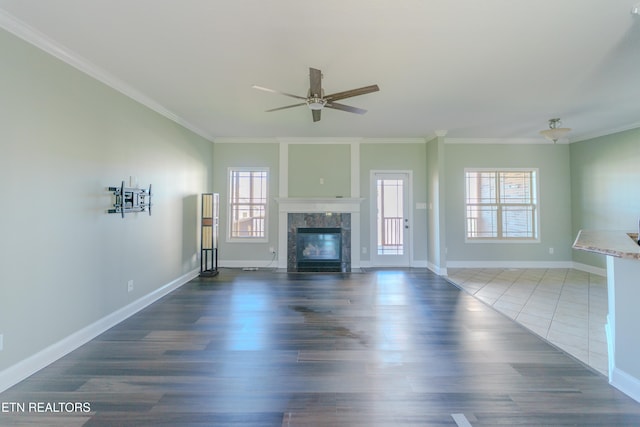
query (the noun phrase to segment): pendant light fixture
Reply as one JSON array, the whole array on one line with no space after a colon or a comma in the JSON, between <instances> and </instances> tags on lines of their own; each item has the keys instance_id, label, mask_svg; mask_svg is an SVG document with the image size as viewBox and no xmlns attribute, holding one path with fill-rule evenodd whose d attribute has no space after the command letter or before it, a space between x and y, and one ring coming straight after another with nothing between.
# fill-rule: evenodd
<instances>
[{"instance_id":1,"label":"pendant light fixture","mask_svg":"<svg viewBox=\"0 0 640 427\"><path fill-rule=\"evenodd\" d=\"M540 134L547 139L555 143L569 132L572 130L570 128L566 128L560 127L562 124L560 118L553 118L549 120L549 129L544 130L540 131Z\"/></svg>"}]
</instances>

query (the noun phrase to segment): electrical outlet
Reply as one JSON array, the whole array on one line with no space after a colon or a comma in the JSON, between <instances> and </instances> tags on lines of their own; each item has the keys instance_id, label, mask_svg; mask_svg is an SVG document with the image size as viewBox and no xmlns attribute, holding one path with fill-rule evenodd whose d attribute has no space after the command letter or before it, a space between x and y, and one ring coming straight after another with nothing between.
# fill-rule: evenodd
<instances>
[{"instance_id":1,"label":"electrical outlet","mask_svg":"<svg viewBox=\"0 0 640 427\"><path fill-rule=\"evenodd\" d=\"M134 284L133 280L129 280L127 284L127 288L128 292L132 292L134 289Z\"/></svg>"},{"instance_id":2,"label":"electrical outlet","mask_svg":"<svg viewBox=\"0 0 640 427\"><path fill-rule=\"evenodd\" d=\"M3 334L0 334L0 351L4 350L3 349Z\"/></svg>"},{"instance_id":3,"label":"electrical outlet","mask_svg":"<svg viewBox=\"0 0 640 427\"><path fill-rule=\"evenodd\" d=\"M552 255L554 254L554 249L553 247L549 247L549 254L553 254Z\"/></svg>"}]
</instances>

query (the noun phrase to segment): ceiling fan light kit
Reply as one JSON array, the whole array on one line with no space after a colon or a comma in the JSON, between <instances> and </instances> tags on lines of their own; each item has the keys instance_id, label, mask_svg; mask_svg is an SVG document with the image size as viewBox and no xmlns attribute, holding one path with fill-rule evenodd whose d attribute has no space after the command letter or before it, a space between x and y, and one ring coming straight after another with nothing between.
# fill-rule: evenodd
<instances>
[{"instance_id":1,"label":"ceiling fan light kit","mask_svg":"<svg viewBox=\"0 0 640 427\"><path fill-rule=\"evenodd\" d=\"M572 130L569 128L564 128L560 127L562 124L560 118L553 118L549 120L549 129L543 130L539 133L545 138L555 143L560 139L564 137L567 133Z\"/></svg>"},{"instance_id":2,"label":"ceiling fan light kit","mask_svg":"<svg viewBox=\"0 0 640 427\"><path fill-rule=\"evenodd\" d=\"M305 105L311 110L313 121L316 122L320 120L321 116L321 111L325 108L334 109L357 114L365 114L367 110L335 102L335 101L379 91L378 85L373 85L331 94L325 96L321 85L322 75L320 69L309 68L310 85L307 97L295 95L256 85L251 86L255 89L283 95L305 101L300 103L266 110L266 112L272 112L295 107Z\"/></svg>"},{"instance_id":3,"label":"ceiling fan light kit","mask_svg":"<svg viewBox=\"0 0 640 427\"><path fill-rule=\"evenodd\" d=\"M312 110L322 110L325 106L327 102L327 101L321 98L315 97L311 97L307 99L307 103L308 107Z\"/></svg>"}]
</instances>

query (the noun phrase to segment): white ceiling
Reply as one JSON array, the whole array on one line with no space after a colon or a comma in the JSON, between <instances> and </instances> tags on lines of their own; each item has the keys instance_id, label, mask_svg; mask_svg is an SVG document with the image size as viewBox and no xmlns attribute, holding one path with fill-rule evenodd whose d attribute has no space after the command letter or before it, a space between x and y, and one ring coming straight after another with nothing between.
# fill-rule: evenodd
<instances>
[{"instance_id":1,"label":"white ceiling","mask_svg":"<svg viewBox=\"0 0 640 427\"><path fill-rule=\"evenodd\" d=\"M437 130L447 130L450 138L512 138L518 140L539 140L549 118L561 116L564 126L573 128L568 140L573 141L640 126L640 17L630 13L640 0L249 0L0 0L0 25L38 45L209 138L228 137L364 137L397 138L429 137ZM340 101L369 111L363 116L325 108L321 121L313 124L310 111L305 106L269 113L263 110L296 103L296 99L251 89L256 84L306 97L309 67L322 69L326 94L378 83L381 91Z\"/></svg>"}]
</instances>

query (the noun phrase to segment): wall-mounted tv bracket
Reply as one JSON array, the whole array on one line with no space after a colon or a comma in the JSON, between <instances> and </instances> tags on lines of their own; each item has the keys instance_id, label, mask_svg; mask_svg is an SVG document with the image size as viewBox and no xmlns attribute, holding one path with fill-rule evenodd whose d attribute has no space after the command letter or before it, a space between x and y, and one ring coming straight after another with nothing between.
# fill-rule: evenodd
<instances>
[{"instance_id":1,"label":"wall-mounted tv bracket","mask_svg":"<svg viewBox=\"0 0 640 427\"><path fill-rule=\"evenodd\" d=\"M112 192L115 197L114 209L108 209L108 213L120 213L123 219L126 213L147 211L151 216L151 192L152 186L150 184L148 189L133 188L125 187L125 183L123 180L120 187L108 187L108 190Z\"/></svg>"}]
</instances>

